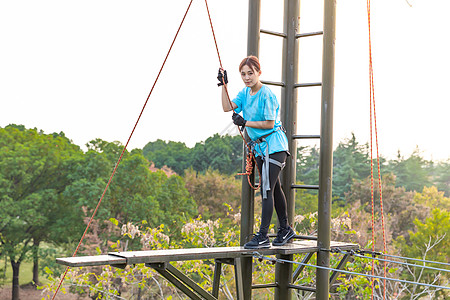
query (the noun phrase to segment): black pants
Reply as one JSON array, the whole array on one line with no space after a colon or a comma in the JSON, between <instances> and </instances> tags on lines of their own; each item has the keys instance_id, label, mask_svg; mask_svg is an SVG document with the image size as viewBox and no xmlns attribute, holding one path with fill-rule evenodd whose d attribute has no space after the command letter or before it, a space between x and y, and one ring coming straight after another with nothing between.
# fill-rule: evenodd
<instances>
[{"instance_id":1,"label":"black pants","mask_svg":"<svg viewBox=\"0 0 450 300\"><path fill-rule=\"evenodd\" d=\"M274 207L275 208L280 226L284 228L288 227L287 220L287 204L285 195L281 187L279 176L281 169L278 165L270 164L269 167L269 175L270 189L267 193L267 199L262 199L262 211L260 231L264 235L268 233ZM269 155L269 157L283 163L286 161L287 156L287 152L283 151L281 152L277 152ZM262 159L259 155L256 159L258 168L261 174L262 165L263 163ZM261 181L261 189L263 185Z\"/></svg>"}]
</instances>

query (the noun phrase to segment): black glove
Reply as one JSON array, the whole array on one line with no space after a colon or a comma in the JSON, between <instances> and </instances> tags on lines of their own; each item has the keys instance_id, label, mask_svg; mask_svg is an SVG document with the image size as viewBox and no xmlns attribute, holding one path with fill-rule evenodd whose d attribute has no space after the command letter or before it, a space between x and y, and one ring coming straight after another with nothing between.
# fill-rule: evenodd
<instances>
[{"instance_id":1,"label":"black glove","mask_svg":"<svg viewBox=\"0 0 450 300\"><path fill-rule=\"evenodd\" d=\"M218 86L221 86L228 83L227 72L226 70L219 69L217 78L219 81ZM223 74L222 72L223 70Z\"/></svg>"},{"instance_id":2,"label":"black glove","mask_svg":"<svg viewBox=\"0 0 450 300\"><path fill-rule=\"evenodd\" d=\"M233 122L235 125L242 126L242 128L241 128L242 130L245 126L247 121L240 115L234 112L233 113L233 117L232 115Z\"/></svg>"}]
</instances>

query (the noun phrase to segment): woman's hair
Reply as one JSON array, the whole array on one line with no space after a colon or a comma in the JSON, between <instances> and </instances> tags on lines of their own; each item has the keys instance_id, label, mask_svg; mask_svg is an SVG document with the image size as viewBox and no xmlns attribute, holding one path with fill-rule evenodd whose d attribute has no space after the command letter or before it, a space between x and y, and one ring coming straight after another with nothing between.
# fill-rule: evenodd
<instances>
[{"instance_id":1,"label":"woman's hair","mask_svg":"<svg viewBox=\"0 0 450 300\"><path fill-rule=\"evenodd\" d=\"M251 69L257 72L259 72L261 69L260 65L259 60L256 56L248 56L242 60L239 66L239 70L240 72L245 65L246 65Z\"/></svg>"}]
</instances>

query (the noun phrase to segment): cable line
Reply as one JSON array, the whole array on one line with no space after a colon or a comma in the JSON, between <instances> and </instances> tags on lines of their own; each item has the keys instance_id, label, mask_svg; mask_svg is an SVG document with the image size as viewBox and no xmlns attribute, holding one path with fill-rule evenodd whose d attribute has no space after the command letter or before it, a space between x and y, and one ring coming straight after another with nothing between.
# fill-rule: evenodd
<instances>
[{"instance_id":1,"label":"cable line","mask_svg":"<svg viewBox=\"0 0 450 300\"><path fill-rule=\"evenodd\" d=\"M157 82L162 71L173 46L183 24L189 10L193 1L191 0L187 9L184 15L173 40L168 51L164 60L157 76L150 91L144 104L126 143L121 153L109 179L103 192L91 217L72 257L75 257L89 228L105 195L113 178L120 163L129 143L134 132L138 124L146 106ZM67 274L69 267L67 267L52 298L54 300Z\"/></svg>"},{"instance_id":2,"label":"cable line","mask_svg":"<svg viewBox=\"0 0 450 300\"><path fill-rule=\"evenodd\" d=\"M346 251L340 251L337 253L346 254L350 254L350 255L362 258L368 258L366 259L376 260L380 261L393 263L397 264L404 265L421 268L433 270L446 272L450 272L450 270L448 269L437 268L433 267L417 265L418 264L413 264L402 262L395 261L378 258L374 257L361 255L359 254Z\"/></svg>"},{"instance_id":3,"label":"cable line","mask_svg":"<svg viewBox=\"0 0 450 300\"><path fill-rule=\"evenodd\" d=\"M397 282L417 285L430 287L434 288L450 290L450 287L446 286L441 286L424 283L410 281L374 275L365 274L361 273L348 271L332 268L315 265L308 264L300 262L291 261L283 259L267 257L257 252L254 252L253 255L256 258L269 261L273 263L277 262L278 263L289 263L316 268L332 271L353 275L362 276L368 277L374 279L379 279L393 281Z\"/></svg>"},{"instance_id":4,"label":"cable line","mask_svg":"<svg viewBox=\"0 0 450 300\"><path fill-rule=\"evenodd\" d=\"M404 257L400 256L390 255L381 253L378 255L381 255L387 257L397 258L406 260L410 260L415 261L428 263L437 264L448 266L450 266L450 264L448 263L434 261L419 259Z\"/></svg>"}]
</instances>

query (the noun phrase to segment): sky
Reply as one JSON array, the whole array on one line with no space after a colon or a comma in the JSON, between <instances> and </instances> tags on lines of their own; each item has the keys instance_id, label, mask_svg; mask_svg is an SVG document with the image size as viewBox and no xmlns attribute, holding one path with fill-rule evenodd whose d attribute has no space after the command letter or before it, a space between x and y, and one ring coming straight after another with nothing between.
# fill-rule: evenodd
<instances>
[{"instance_id":1,"label":"sky","mask_svg":"<svg viewBox=\"0 0 450 300\"><path fill-rule=\"evenodd\" d=\"M0 0L0 127L13 123L40 129L47 133L63 131L74 143L81 146L96 138L125 144L144 104L190 0L137 0L129 1L107 0L18 0L14 1ZM377 0L371 2L372 47L379 149L382 156L393 159L399 151L406 158L418 147L425 159L442 160L450 158L449 124L450 98L448 91L450 62L450 44L448 40L450 0ZM204 1L194 0L188 15L127 149L140 148L157 139L185 142L189 148L217 133L233 133L230 114L222 111L216 77L219 64ZM334 108L334 147L354 133L359 143L369 142L369 93L367 8L364 0L341 0L337 2ZM230 97L244 87L237 70L239 63L247 54L248 0L210 0L208 3L223 65L228 71ZM320 87L298 89L298 134L320 134ZM321 82L321 36L300 39L299 83ZM261 35L260 54L263 80L281 81L282 40L278 37ZM300 33L321 31L323 24L323 0L301 0ZM262 0L261 29L283 32L283 1ZM273 87L275 94L280 97L280 88Z\"/></svg>"}]
</instances>

